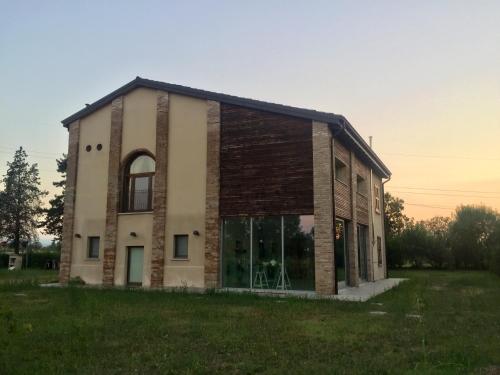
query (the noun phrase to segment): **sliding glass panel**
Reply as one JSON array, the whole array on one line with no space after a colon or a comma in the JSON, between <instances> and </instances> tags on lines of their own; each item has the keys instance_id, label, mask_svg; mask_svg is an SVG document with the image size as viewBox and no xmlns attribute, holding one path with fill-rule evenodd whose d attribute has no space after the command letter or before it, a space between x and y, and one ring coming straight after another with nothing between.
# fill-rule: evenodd
<instances>
[{"instance_id":1,"label":"sliding glass panel","mask_svg":"<svg viewBox=\"0 0 500 375\"><path fill-rule=\"evenodd\" d=\"M243 288L250 288L250 218L236 218L227 218L223 220L222 263L222 278L224 287Z\"/></svg>"},{"instance_id":2,"label":"sliding glass panel","mask_svg":"<svg viewBox=\"0 0 500 375\"><path fill-rule=\"evenodd\" d=\"M336 275L338 284L339 283L338 287L342 287L345 286L346 278L346 228L344 220L336 220L336 227L334 249L335 255Z\"/></svg>"},{"instance_id":3,"label":"sliding glass panel","mask_svg":"<svg viewBox=\"0 0 500 375\"><path fill-rule=\"evenodd\" d=\"M306 215L300 216L290 215L284 217L284 255L285 259L284 274L284 284L286 289L297 290L315 290L314 257L314 215Z\"/></svg>"},{"instance_id":4,"label":"sliding glass panel","mask_svg":"<svg viewBox=\"0 0 500 375\"><path fill-rule=\"evenodd\" d=\"M252 287L256 289L282 289L281 277L282 259L281 216L264 217L253 218L253 239L252 243L253 253L253 272L252 279L253 283Z\"/></svg>"}]
</instances>

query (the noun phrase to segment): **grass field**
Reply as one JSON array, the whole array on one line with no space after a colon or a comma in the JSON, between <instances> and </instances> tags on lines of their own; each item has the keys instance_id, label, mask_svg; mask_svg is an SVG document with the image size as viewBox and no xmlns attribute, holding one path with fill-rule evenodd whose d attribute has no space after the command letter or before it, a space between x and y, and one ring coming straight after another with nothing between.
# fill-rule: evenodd
<instances>
[{"instance_id":1,"label":"grass field","mask_svg":"<svg viewBox=\"0 0 500 375\"><path fill-rule=\"evenodd\" d=\"M40 288L32 281L54 279L55 273L26 273L27 283L22 282L22 274L15 275L2 271L0 275L0 373L5 374L73 374L119 374L142 373L146 374L263 373L313 374L324 373L411 373L415 374L498 373L500 364L500 278L484 272L455 272L421 271L392 272L391 276L411 279L394 289L365 303L316 300L285 299L225 294L202 295L133 290L100 290L84 288ZM374 315L372 311L385 311L386 315ZM422 315L421 319L406 314Z\"/></svg>"}]
</instances>

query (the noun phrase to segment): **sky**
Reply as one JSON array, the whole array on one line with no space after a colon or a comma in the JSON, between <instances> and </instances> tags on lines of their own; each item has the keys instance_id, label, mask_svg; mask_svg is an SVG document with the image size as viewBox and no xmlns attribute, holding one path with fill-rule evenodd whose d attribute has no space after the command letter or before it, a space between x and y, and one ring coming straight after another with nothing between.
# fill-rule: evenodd
<instances>
[{"instance_id":1,"label":"sky","mask_svg":"<svg viewBox=\"0 0 500 375\"><path fill-rule=\"evenodd\" d=\"M365 139L373 135L373 148L391 170L392 178L385 186L387 191L405 200L405 213L419 220L438 215L449 216L459 204L485 204L500 211L500 1L295 1L291 0L243 1L12 1L0 0L0 175L5 174L7 162L20 145L27 149L31 161L39 164L43 188L53 193L52 181L58 178L55 161L67 148L67 133L59 121L138 76L188 86L344 115Z\"/></svg>"}]
</instances>

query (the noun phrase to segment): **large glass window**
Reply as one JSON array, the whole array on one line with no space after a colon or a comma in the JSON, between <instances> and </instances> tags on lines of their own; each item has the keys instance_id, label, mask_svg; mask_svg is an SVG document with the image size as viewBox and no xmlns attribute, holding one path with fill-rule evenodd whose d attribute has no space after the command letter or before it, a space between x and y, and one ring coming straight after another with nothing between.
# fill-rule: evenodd
<instances>
[{"instance_id":1,"label":"large glass window","mask_svg":"<svg viewBox=\"0 0 500 375\"><path fill-rule=\"evenodd\" d=\"M261 217L252 219L252 235L253 275L253 288L270 289L281 289L282 253L281 222L281 216Z\"/></svg>"},{"instance_id":2,"label":"large glass window","mask_svg":"<svg viewBox=\"0 0 500 375\"><path fill-rule=\"evenodd\" d=\"M227 218L223 220L222 257L222 264L223 286L228 287L262 289L314 290L314 218L311 214L307 216L290 215L286 216L276 216L245 218Z\"/></svg>"},{"instance_id":3,"label":"large glass window","mask_svg":"<svg viewBox=\"0 0 500 375\"><path fill-rule=\"evenodd\" d=\"M152 210L152 199L154 182L155 168L155 162L153 158L145 154L139 154L126 165L124 177L123 200L123 211L148 211Z\"/></svg>"},{"instance_id":4,"label":"large glass window","mask_svg":"<svg viewBox=\"0 0 500 375\"><path fill-rule=\"evenodd\" d=\"M250 218L227 218L223 220L222 263L222 278L224 287L241 288L250 288Z\"/></svg>"},{"instance_id":5,"label":"large glass window","mask_svg":"<svg viewBox=\"0 0 500 375\"><path fill-rule=\"evenodd\" d=\"M285 249L284 256L285 260L284 265L284 271L285 285L287 289L300 290L315 290L314 241L314 215L302 216L284 216L284 243Z\"/></svg>"}]
</instances>

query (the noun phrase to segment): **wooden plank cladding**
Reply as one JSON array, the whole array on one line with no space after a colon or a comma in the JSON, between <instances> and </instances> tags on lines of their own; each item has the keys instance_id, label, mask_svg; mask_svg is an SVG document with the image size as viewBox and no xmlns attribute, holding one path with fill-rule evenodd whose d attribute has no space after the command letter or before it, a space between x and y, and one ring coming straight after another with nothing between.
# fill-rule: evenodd
<instances>
[{"instance_id":1,"label":"wooden plank cladding","mask_svg":"<svg viewBox=\"0 0 500 375\"><path fill-rule=\"evenodd\" d=\"M313 186L312 123L308 120L221 103L220 200L220 216L255 215L308 214L314 214Z\"/></svg>"},{"instance_id":2,"label":"wooden plank cladding","mask_svg":"<svg viewBox=\"0 0 500 375\"><path fill-rule=\"evenodd\" d=\"M351 213L352 208L350 178L346 178L344 182L339 181L336 177L335 182L335 200L336 216L345 219L350 220L352 216ZM351 173L350 168L350 152L341 142L334 138L334 143L335 157L344 163L346 170L346 176L350 176Z\"/></svg>"}]
</instances>

